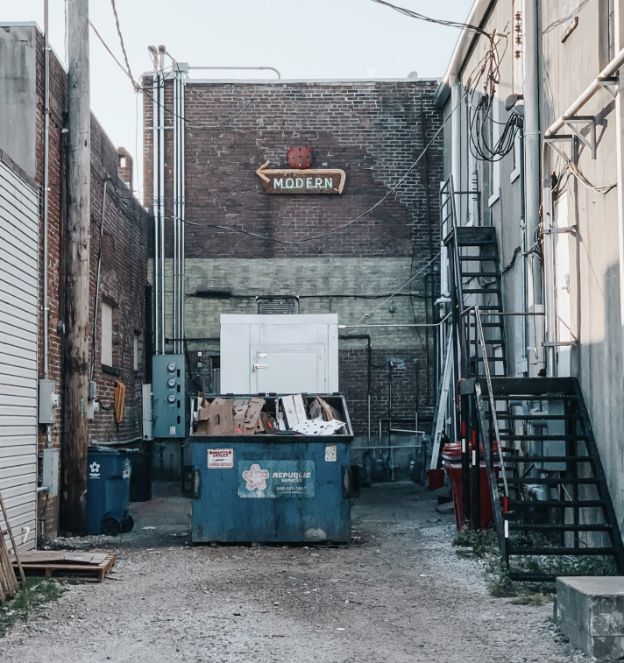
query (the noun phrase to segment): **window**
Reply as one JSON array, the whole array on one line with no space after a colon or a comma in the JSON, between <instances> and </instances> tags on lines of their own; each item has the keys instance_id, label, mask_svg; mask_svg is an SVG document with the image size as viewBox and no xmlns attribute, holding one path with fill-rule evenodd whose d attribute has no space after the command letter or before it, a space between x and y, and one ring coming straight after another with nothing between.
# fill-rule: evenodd
<instances>
[{"instance_id":1,"label":"window","mask_svg":"<svg viewBox=\"0 0 624 663\"><path fill-rule=\"evenodd\" d=\"M113 367L113 308L110 304L103 302L101 306L101 364L109 367Z\"/></svg>"},{"instance_id":2,"label":"window","mask_svg":"<svg viewBox=\"0 0 624 663\"><path fill-rule=\"evenodd\" d=\"M601 0L600 5L600 66L605 67L615 54L615 32L616 28L615 21L615 4L616 0Z\"/></svg>"},{"instance_id":3,"label":"window","mask_svg":"<svg viewBox=\"0 0 624 663\"><path fill-rule=\"evenodd\" d=\"M135 332L133 340L133 369L135 373L139 371L140 365L140 344L141 336L140 332Z\"/></svg>"}]
</instances>

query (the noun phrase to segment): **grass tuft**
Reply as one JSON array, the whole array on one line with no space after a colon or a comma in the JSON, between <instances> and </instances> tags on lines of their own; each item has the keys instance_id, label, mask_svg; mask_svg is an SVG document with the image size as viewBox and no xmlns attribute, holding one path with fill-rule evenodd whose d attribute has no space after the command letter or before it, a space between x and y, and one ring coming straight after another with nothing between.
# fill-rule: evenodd
<instances>
[{"instance_id":1,"label":"grass tuft","mask_svg":"<svg viewBox=\"0 0 624 663\"><path fill-rule=\"evenodd\" d=\"M57 600L62 594L63 590L55 580L38 578L27 578L25 583L15 597L0 606L0 637L3 637L7 632L17 621L21 620L26 621L34 608L49 602Z\"/></svg>"}]
</instances>

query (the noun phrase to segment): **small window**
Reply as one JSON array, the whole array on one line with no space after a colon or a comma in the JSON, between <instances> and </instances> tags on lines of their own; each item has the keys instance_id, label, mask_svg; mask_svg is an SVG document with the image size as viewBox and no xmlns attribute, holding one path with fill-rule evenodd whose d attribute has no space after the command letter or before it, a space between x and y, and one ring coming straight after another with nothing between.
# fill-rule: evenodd
<instances>
[{"instance_id":1,"label":"small window","mask_svg":"<svg viewBox=\"0 0 624 663\"><path fill-rule=\"evenodd\" d=\"M133 340L133 369L135 373L139 371L140 363L140 344L141 336L140 332L135 332Z\"/></svg>"},{"instance_id":2,"label":"small window","mask_svg":"<svg viewBox=\"0 0 624 663\"><path fill-rule=\"evenodd\" d=\"M109 367L113 367L113 307L109 304L105 302L101 304L101 324L102 328L101 333L101 364Z\"/></svg>"}]
</instances>

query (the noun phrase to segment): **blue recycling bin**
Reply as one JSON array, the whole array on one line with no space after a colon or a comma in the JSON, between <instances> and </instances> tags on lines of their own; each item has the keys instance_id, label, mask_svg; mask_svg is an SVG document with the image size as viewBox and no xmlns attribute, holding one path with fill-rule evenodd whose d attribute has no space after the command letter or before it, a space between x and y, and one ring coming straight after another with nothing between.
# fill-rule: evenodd
<instances>
[{"instance_id":1,"label":"blue recycling bin","mask_svg":"<svg viewBox=\"0 0 624 663\"><path fill-rule=\"evenodd\" d=\"M86 510L87 514L87 534L96 534L115 535L133 530L134 522L129 513L129 499L131 468L131 463L128 453L106 447L100 447L94 446L89 448L88 453Z\"/></svg>"}]
</instances>

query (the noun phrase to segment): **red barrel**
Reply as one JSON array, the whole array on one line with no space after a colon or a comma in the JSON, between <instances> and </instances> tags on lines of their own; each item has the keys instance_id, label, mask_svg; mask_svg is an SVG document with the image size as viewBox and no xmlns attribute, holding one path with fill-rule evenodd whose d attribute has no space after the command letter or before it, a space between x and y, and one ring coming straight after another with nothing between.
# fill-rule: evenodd
<instances>
[{"instance_id":1,"label":"red barrel","mask_svg":"<svg viewBox=\"0 0 624 663\"><path fill-rule=\"evenodd\" d=\"M457 529L461 529L464 525L463 484L462 459L461 443L448 443L444 446L442 454L445 469L450 481ZM487 470L485 462L481 462L479 478L480 494L480 529L486 529L492 522L494 518ZM473 487L471 484L470 489L471 500ZM495 466L496 473L498 473L499 466Z\"/></svg>"}]
</instances>

